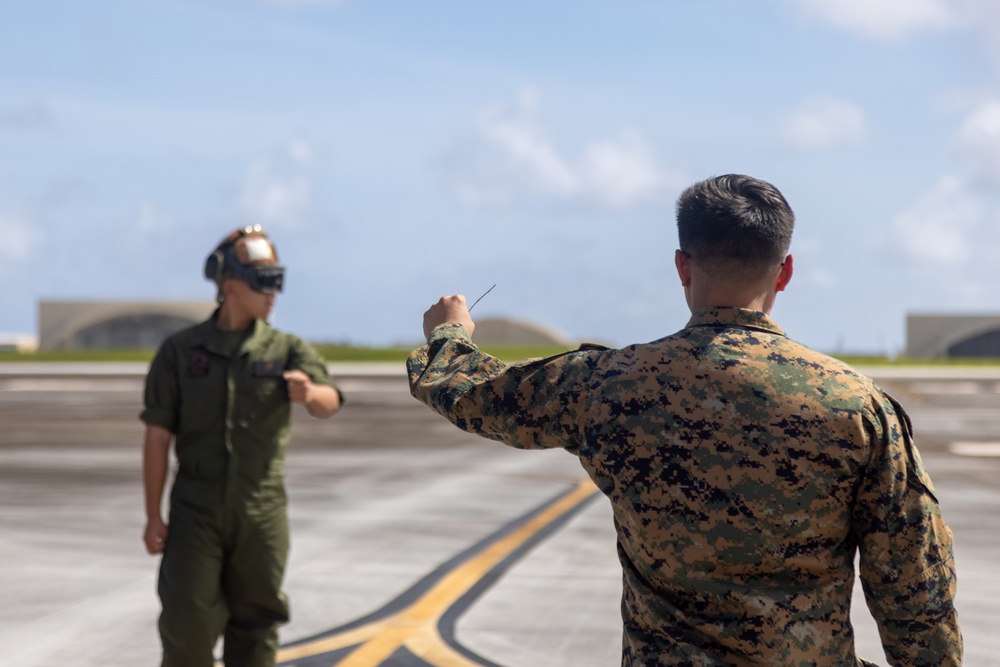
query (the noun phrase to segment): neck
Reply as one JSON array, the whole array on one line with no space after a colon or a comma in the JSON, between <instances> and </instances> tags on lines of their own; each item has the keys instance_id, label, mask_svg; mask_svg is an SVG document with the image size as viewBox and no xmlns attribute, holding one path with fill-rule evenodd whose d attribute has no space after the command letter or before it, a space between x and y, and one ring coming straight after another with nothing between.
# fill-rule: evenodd
<instances>
[{"instance_id":1,"label":"neck","mask_svg":"<svg viewBox=\"0 0 1000 667\"><path fill-rule=\"evenodd\" d=\"M783 291L791 278L793 270L793 258L789 253L773 274L763 276L755 280L740 280L734 275L727 279L720 279L699 269L691 260L689 255L678 249L675 253L675 262L689 308L693 311L716 307L729 307L749 309L769 314L774 304L777 293Z\"/></svg>"},{"instance_id":2,"label":"neck","mask_svg":"<svg viewBox=\"0 0 1000 667\"><path fill-rule=\"evenodd\" d=\"M773 307L776 295L772 290L761 292L753 289L744 291L728 289L724 290L702 289L695 287L690 287L685 290L689 307L692 312L719 307L728 307L759 311L769 314Z\"/></svg>"},{"instance_id":3,"label":"neck","mask_svg":"<svg viewBox=\"0 0 1000 667\"><path fill-rule=\"evenodd\" d=\"M215 323L216 328L222 331L242 331L247 329L253 324L254 319L245 313L230 306L230 301L224 301L221 307Z\"/></svg>"}]
</instances>

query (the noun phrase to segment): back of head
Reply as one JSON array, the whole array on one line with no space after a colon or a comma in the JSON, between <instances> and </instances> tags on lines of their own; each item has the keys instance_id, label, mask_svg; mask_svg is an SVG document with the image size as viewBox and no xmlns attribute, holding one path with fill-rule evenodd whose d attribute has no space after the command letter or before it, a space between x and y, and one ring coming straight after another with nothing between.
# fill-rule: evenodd
<instances>
[{"instance_id":1,"label":"back of head","mask_svg":"<svg viewBox=\"0 0 1000 667\"><path fill-rule=\"evenodd\" d=\"M770 183L744 175L730 174L711 178L693 185L683 192L677 201L676 212L680 248L707 272L723 277L737 273L742 280L763 275L783 262L788 252L794 225L794 214L784 196Z\"/></svg>"},{"instance_id":2,"label":"back of head","mask_svg":"<svg viewBox=\"0 0 1000 667\"><path fill-rule=\"evenodd\" d=\"M259 292L269 293L282 291L285 268L278 265L278 256L275 247L260 225L237 228L224 238L207 258L204 269L204 276L216 284L221 299L223 283L228 279L242 280Z\"/></svg>"}]
</instances>

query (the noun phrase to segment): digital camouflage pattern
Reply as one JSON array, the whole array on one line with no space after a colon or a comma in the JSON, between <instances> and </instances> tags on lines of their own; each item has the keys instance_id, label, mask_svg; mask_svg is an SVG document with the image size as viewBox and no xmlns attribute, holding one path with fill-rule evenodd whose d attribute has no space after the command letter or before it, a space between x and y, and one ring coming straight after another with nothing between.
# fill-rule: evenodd
<instances>
[{"instance_id":1,"label":"digital camouflage pattern","mask_svg":"<svg viewBox=\"0 0 1000 667\"><path fill-rule=\"evenodd\" d=\"M791 341L766 314L732 307L696 312L684 330L655 342L618 349L589 347L547 359L508 365L479 351L460 324L442 324L407 361L411 394L463 429L524 449L562 447L574 453L613 507L623 574L623 666L708 665L857 665L850 615L855 553L860 551L860 574L869 608L877 622L888 659L892 665L939 667L961 664L962 641L953 604L956 583L951 534L941 515L932 485L914 446L909 421L899 404L868 379L842 363Z\"/></svg>"}]
</instances>

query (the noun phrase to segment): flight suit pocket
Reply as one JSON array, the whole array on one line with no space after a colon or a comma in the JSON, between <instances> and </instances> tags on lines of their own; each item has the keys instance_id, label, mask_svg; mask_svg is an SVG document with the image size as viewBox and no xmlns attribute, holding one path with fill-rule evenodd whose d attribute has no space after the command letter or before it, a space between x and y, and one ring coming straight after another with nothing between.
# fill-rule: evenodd
<instances>
[{"instance_id":1,"label":"flight suit pocket","mask_svg":"<svg viewBox=\"0 0 1000 667\"><path fill-rule=\"evenodd\" d=\"M287 388L283 376L285 368L284 361L257 361L252 364L250 370L252 392L259 402L266 403L279 399L287 399Z\"/></svg>"},{"instance_id":2,"label":"flight suit pocket","mask_svg":"<svg viewBox=\"0 0 1000 667\"><path fill-rule=\"evenodd\" d=\"M272 378L255 378L251 381L252 393L260 402L266 402L279 398L287 397L287 391L284 380Z\"/></svg>"}]
</instances>

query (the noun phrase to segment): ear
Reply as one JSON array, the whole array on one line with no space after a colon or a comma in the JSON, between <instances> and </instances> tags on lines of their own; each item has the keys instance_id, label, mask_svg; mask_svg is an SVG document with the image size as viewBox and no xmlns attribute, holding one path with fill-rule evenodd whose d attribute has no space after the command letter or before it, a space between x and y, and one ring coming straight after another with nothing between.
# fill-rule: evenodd
<instances>
[{"instance_id":1,"label":"ear","mask_svg":"<svg viewBox=\"0 0 1000 667\"><path fill-rule=\"evenodd\" d=\"M690 286L691 280L691 266L689 258L684 252L679 249L675 251L675 266L682 285L684 288Z\"/></svg>"},{"instance_id":2,"label":"ear","mask_svg":"<svg viewBox=\"0 0 1000 667\"><path fill-rule=\"evenodd\" d=\"M793 257L790 253L785 259L779 270L776 283L776 292L783 292L791 280L793 273Z\"/></svg>"},{"instance_id":3,"label":"ear","mask_svg":"<svg viewBox=\"0 0 1000 667\"><path fill-rule=\"evenodd\" d=\"M234 283L238 281L234 278L225 278L222 283L220 291L223 294L228 297L232 294L234 287Z\"/></svg>"}]
</instances>

